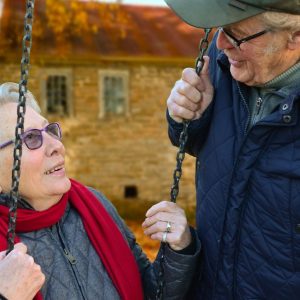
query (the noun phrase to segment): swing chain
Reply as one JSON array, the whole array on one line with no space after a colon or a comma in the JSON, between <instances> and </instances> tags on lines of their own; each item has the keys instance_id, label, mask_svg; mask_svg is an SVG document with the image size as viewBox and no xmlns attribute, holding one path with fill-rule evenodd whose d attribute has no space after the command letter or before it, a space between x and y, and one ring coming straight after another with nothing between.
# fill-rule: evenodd
<instances>
[{"instance_id":1,"label":"swing chain","mask_svg":"<svg viewBox=\"0 0 300 300\"><path fill-rule=\"evenodd\" d=\"M208 48L209 44L208 38L211 31L211 29L207 28L208 29L204 29L205 33L203 40L202 38L199 45L199 55L196 60L195 67L196 72L199 76L201 71L204 65L204 58L203 58Z\"/></svg>"},{"instance_id":2,"label":"swing chain","mask_svg":"<svg viewBox=\"0 0 300 300\"><path fill-rule=\"evenodd\" d=\"M28 78L29 72L30 54L32 43L32 30L34 6L34 0L27 0L26 5L26 10L24 24L24 34L22 42L21 76L19 84L19 97L17 109L17 124L15 130L15 140L14 155L13 153L14 160L12 172L12 182L10 194L9 213L9 220L7 236L8 248L7 253L13 250L14 246L17 211L17 207L19 195L19 189L20 171L22 151L22 143L21 136L24 131L24 120L26 108L26 98Z\"/></svg>"},{"instance_id":3,"label":"swing chain","mask_svg":"<svg viewBox=\"0 0 300 300\"><path fill-rule=\"evenodd\" d=\"M180 134L179 143L179 149L177 153L176 160L177 164L175 169L173 173L173 184L171 188L170 197L171 202L175 203L179 192L179 183L182 173L182 164L185 157L185 148L188 137L188 128L190 121L183 120L183 128ZM158 281L158 285L156 295L156 300L163 300L164 278L164 267L165 253L166 243L162 242L161 246L159 268ZM196 60L195 67L196 73L199 75L203 68L204 64L204 56L208 48L209 43L208 39L211 29L205 29L205 35L201 40L199 46L199 54Z\"/></svg>"}]
</instances>

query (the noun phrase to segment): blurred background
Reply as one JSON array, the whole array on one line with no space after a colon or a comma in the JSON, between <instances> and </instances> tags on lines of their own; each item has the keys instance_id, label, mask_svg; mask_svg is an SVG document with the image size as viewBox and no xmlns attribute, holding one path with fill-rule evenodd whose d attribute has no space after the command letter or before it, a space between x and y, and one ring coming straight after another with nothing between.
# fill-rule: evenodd
<instances>
[{"instance_id":1,"label":"blurred background","mask_svg":"<svg viewBox=\"0 0 300 300\"><path fill-rule=\"evenodd\" d=\"M112 201L137 236L138 241L149 256L153 258L159 245L148 238L143 237L141 226L146 210L155 203L161 200L169 200L170 189L173 179L173 171L176 165L176 149L169 142L165 117L166 111L166 100L174 84L180 78L183 67L193 67L198 51L198 44L204 32L183 23L161 0L132 0L112 2L106 1L50 0L35 0L35 7L29 88L37 98L43 113L50 121L57 121L62 125L64 142L67 152L67 170L69 176L101 191ZM26 0L0 0L0 82L19 82L20 74L21 44ZM184 162L183 174L178 202L187 212L190 222L194 223L195 194L194 189L194 171L195 159L187 156Z\"/></svg>"}]
</instances>

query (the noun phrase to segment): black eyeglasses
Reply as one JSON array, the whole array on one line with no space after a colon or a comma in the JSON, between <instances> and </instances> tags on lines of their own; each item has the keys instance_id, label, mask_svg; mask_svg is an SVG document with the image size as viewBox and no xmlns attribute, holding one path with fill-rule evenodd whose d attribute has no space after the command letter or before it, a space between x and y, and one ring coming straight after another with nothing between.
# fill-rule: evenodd
<instances>
[{"instance_id":1,"label":"black eyeglasses","mask_svg":"<svg viewBox=\"0 0 300 300\"><path fill-rule=\"evenodd\" d=\"M37 149L41 147L43 143L43 137L42 132L46 132L47 133L51 136L58 140L62 140L62 134L60 126L58 123L51 123L42 129L30 129L24 132L21 136L22 143L23 142L24 142L28 149L33 150ZM2 144L0 144L0 149L2 149L6 147L15 142L14 138Z\"/></svg>"},{"instance_id":2,"label":"black eyeglasses","mask_svg":"<svg viewBox=\"0 0 300 300\"><path fill-rule=\"evenodd\" d=\"M254 34L241 39L238 39L233 36L228 30L222 27L219 28L219 29L227 38L230 43L236 48L240 49L240 46L241 44L253 39L254 39L270 31L271 30L267 30L267 29Z\"/></svg>"}]
</instances>

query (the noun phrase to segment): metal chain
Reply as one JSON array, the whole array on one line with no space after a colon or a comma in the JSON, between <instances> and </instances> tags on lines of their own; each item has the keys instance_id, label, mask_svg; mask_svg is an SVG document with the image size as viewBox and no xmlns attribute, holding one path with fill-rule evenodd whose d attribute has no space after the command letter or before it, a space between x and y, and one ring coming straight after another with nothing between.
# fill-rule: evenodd
<instances>
[{"instance_id":1,"label":"metal chain","mask_svg":"<svg viewBox=\"0 0 300 300\"><path fill-rule=\"evenodd\" d=\"M26 0L26 10L24 24L24 35L22 43L21 75L21 78L19 84L19 99L17 109L17 124L15 130L15 140L14 155L13 153L14 160L12 172L12 184L10 193L9 214L9 220L7 236L8 248L7 253L13 250L14 246L15 233L17 213L17 207L19 195L19 189L20 171L22 151L22 144L21 135L24 131L24 120L26 109L26 98L27 86L29 71L30 55L32 43L32 30L34 7L34 0Z\"/></svg>"},{"instance_id":2,"label":"metal chain","mask_svg":"<svg viewBox=\"0 0 300 300\"><path fill-rule=\"evenodd\" d=\"M176 160L177 164L175 169L173 173L173 184L171 188L170 197L170 201L175 203L179 192L179 184L182 173L182 164L185 157L185 148L188 137L188 127L191 122L184 120L183 123L183 128L180 134L179 143L179 149L177 153ZM199 75L204 65L204 56L208 48L209 43L208 39L211 29L205 29L205 35L201 40L199 46L199 54L196 60L195 67L196 73ZM164 267L165 253L166 243L162 242L161 249L161 254L159 263L158 286L156 294L156 300L163 300L164 278Z\"/></svg>"}]
</instances>

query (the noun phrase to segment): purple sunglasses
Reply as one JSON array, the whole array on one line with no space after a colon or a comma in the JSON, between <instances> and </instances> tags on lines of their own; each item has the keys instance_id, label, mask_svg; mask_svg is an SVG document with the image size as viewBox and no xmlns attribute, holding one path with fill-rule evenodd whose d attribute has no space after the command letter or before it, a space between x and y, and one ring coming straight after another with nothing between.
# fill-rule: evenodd
<instances>
[{"instance_id":1,"label":"purple sunglasses","mask_svg":"<svg viewBox=\"0 0 300 300\"><path fill-rule=\"evenodd\" d=\"M62 140L62 134L60 126L58 123L51 123L42 129L30 129L24 132L21 136L22 143L23 142L24 142L28 149L33 150L37 149L41 147L43 143L43 137L42 132L46 132L47 133L51 136L58 140ZM2 149L6 147L15 142L15 138L2 144L0 144L0 149Z\"/></svg>"}]
</instances>

